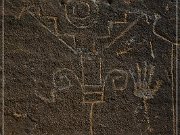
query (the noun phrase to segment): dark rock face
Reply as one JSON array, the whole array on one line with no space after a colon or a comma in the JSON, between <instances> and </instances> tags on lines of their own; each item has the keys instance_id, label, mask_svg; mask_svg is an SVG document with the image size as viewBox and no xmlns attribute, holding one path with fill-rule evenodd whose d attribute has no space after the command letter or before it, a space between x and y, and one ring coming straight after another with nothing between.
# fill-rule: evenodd
<instances>
[{"instance_id":1,"label":"dark rock face","mask_svg":"<svg viewBox=\"0 0 180 135\"><path fill-rule=\"evenodd\" d=\"M17 1L11 0L5 0L5 41L4 60L5 64L4 113L4 129L5 135L175 135L176 130L175 121L175 95L176 65L175 67L177 48L175 28L176 18L175 9L176 3L170 0L106 0L40 0L36 1L30 0Z\"/></svg>"}]
</instances>

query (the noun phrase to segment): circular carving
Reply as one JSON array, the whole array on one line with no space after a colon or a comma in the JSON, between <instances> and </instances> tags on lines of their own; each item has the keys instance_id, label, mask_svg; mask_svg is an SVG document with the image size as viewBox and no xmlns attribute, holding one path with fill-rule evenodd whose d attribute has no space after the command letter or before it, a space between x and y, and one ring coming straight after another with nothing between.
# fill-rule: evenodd
<instances>
[{"instance_id":1,"label":"circular carving","mask_svg":"<svg viewBox=\"0 0 180 135\"><path fill-rule=\"evenodd\" d=\"M93 25L95 22L97 16L98 8L96 4L94 2L90 1L76 0L78 1L72 1L66 4L68 5L65 5L65 11L66 19L73 25L78 28L87 28Z\"/></svg>"}]
</instances>

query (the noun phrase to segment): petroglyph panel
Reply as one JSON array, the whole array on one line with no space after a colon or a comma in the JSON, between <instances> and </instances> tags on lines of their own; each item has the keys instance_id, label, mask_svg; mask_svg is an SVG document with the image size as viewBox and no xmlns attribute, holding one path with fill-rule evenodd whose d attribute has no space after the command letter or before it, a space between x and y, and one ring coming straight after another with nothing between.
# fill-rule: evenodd
<instances>
[{"instance_id":1,"label":"petroglyph panel","mask_svg":"<svg viewBox=\"0 0 180 135\"><path fill-rule=\"evenodd\" d=\"M128 0L21 0L17 1L9 0L5 0L4 24L4 39L3 60L4 66L2 66L4 77L4 116L4 135L109 135L176 135L176 78L176 64L179 44L176 40L176 17L175 13L176 3L169 0L158 1Z\"/></svg>"}]
</instances>

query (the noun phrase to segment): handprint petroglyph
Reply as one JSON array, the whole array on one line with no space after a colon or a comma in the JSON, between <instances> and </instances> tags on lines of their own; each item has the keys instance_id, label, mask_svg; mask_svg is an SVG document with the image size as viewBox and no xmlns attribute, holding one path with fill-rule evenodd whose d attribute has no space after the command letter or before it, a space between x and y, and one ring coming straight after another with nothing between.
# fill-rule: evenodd
<instances>
[{"instance_id":1,"label":"handprint petroglyph","mask_svg":"<svg viewBox=\"0 0 180 135\"><path fill-rule=\"evenodd\" d=\"M154 73L155 67L156 66L151 65L147 65L147 62L144 62L144 68L140 68L139 64L137 62L136 66L137 70L136 76L134 72L130 70L130 73L132 77L134 84L134 95L138 97L143 99L144 107L144 111L145 117L147 121L147 128L145 132L148 131L148 132L152 132L153 130L150 125L150 120L148 110L148 105L147 101L148 99L152 99L156 94L159 90L162 84L162 81L158 80L156 82L155 86L152 86L152 81Z\"/></svg>"},{"instance_id":2,"label":"handprint petroglyph","mask_svg":"<svg viewBox=\"0 0 180 135\"><path fill-rule=\"evenodd\" d=\"M136 64L137 72L137 76L135 76L135 73L131 71L130 72L131 75L134 83L134 95L141 98L146 99L150 99L154 97L156 93L160 88L161 84L161 81L159 80L156 81L156 85L155 86L151 86L152 84L152 78L154 74L155 66L151 65L148 66L146 62L145 61L145 65L144 69L141 69L139 65L140 64Z\"/></svg>"},{"instance_id":3,"label":"handprint petroglyph","mask_svg":"<svg viewBox=\"0 0 180 135\"><path fill-rule=\"evenodd\" d=\"M157 24L162 17L159 15L137 9L137 12L130 9L124 10L119 8L117 13L113 13L113 17L104 17L103 15L109 13L101 13L107 9L101 9L100 1L92 0L66 0L66 2L62 2L59 6L60 11L55 10L60 13L50 14L41 10L40 6L34 5L30 5L23 7L20 13L16 17L20 22L26 14L31 16L28 16L36 20L35 25L43 27L42 31L47 30L51 36L53 36L62 43L52 44L55 45L62 46L64 45L73 52L72 57L76 54L76 58L72 60L76 60L78 69L73 67L73 61L71 69L67 69L65 64L60 68L64 68L53 73L51 85L47 84L48 86L53 87L52 89L48 87L46 89L38 87L39 89L35 91L35 95L46 103L51 104L61 103L65 99L59 99L62 97L60 92L65 93L80 92L82 97L80 99L83 105L87 104L91 106L89 121L90 121L90 135L96 134L94 130L93 120L94 114L92 113L96 104L107 103L104 92L104 89L122 94L129 92L127 96L131 96L135 99L142 99L144 104L144 112L148 126L147 130L152 131L150 124L150 120L148 112L148 100L153 99L161 88L162 82L159 80L154 81L155 73L155 66L145 63L142 69L139 64L136 64L136 71L131 70L130 73L134 83L134 91L128 91L130 87L128 86L129 80L129 75L126 71L129 65L129 60L126 60L132 53L132 59L136 59L134 52L138 50L136 54L141 51L137 45L138 44L142 43L141 49L147 47L143 42L138 42L143 38L148 39L148 51L152 51L146 55L151 55L154 61L158 56L158 50L155 46L155 42L151 43L148 38L142 34L134 40L134 38L129 39L135 30L137 34L142 23L150 27L151 34L176 46L172 41L168 40L159 34L158 35ZM118 45L117 57L116 61L112 61L114 56L110 52L107 58L107 50L115 50ZM111 9L111 2L105 5L108 10ZM99 25L104 25L102 34L100 30ZM62 57L57 57L58 61L62 60L62 64L64 61ZM75 94L70 98L75 101L78 99L71 98L79 94ZM126 0L127 5L131 4L130 0ZM126 61L128 65L124 64L123 58ZM122 40L128 40L124 44ZM123 98L119 96L119 101ZM105 18L102 22L101 17ZM46 85L46 82L41 82ZM111 61L112 65L108 63ZM62 50L56 50L60 52ZM79 91L75 91L77 88Z\"/></svg>"}]
</instances>

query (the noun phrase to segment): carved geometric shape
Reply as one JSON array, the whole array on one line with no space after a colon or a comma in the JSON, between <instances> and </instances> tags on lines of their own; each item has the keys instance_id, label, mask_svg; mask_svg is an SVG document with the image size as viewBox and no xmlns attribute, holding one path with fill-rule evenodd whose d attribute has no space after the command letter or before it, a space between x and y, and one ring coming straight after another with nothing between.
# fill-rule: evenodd
<instances>
[{"instance_id":1,"label":"carved geometric shape","mask_svg":"<svg viewBox=\"0 0 180 135\"><path fill-rule=\"evenodd\" d=\"M55 83L55 87L59 89L60 90L68 88L71 86L71 82L70 81L67 77L68 76L56 76L54 79Z\"/></svg>"},{"instance_id":2,"label":"carved geometric shape","mask_svg":"<svg viewBox=\"0 0 180 135\"><path fill-rule=\"evenodd\" d=\"M102 92L103 90L103 86L101 85L84 85L84 90L85 94L87 92Z\"/></svg>"},{"instance_id":3,"label":"carved geometric shape","mask_svg":"<svg viewBox=\"0 0 180 135\"><path fill-rule=\"evenodd\" d=\"M102 98L103 94L102 92L100 93L89 93L84 95L84 101L82 102L87 103L91 103L102 102Z\"/></svg>"}]
</instances>

